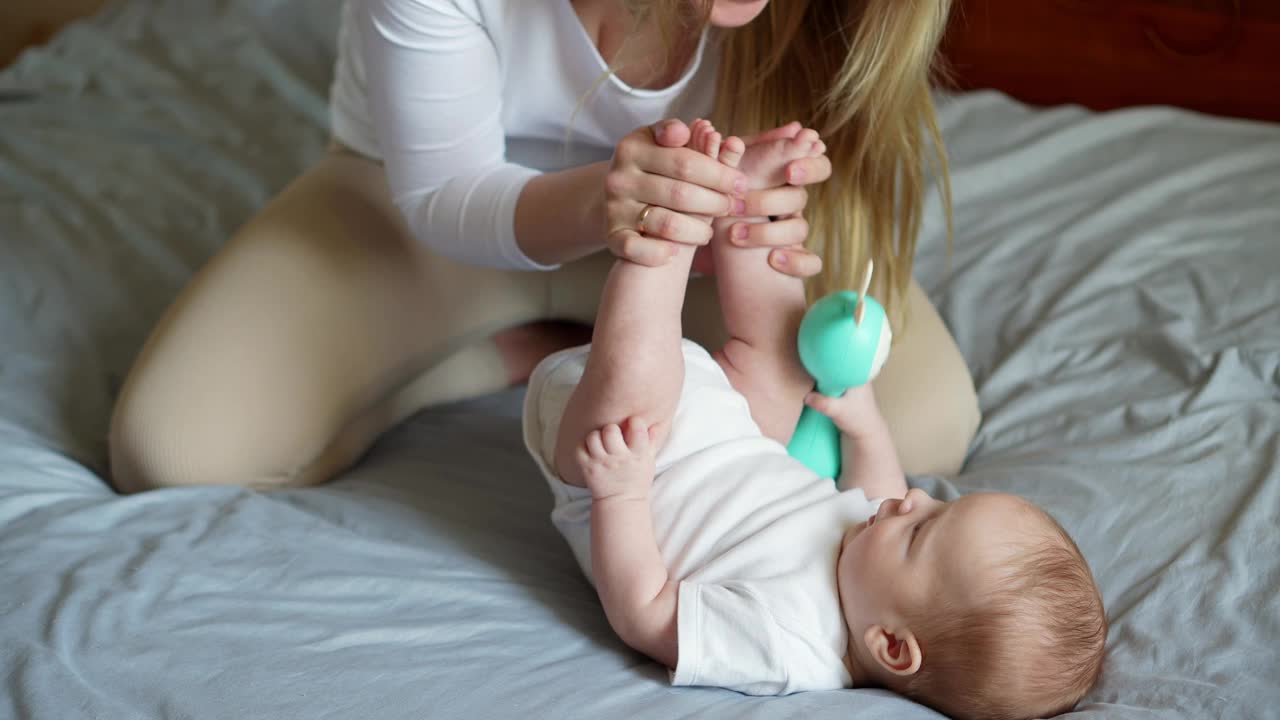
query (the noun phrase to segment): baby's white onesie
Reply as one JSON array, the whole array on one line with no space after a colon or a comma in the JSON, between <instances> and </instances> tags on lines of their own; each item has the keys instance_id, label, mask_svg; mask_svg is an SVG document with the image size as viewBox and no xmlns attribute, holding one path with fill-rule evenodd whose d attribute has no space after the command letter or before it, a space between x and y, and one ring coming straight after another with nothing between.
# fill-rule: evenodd
<instances>
[{"instance_id":1,"label":"baby's white onesie","mask_svg":"<svg viewBox=\"0 0 1280 720\"><path fill-rule=\"evenodd\" d=\"M329 100L333 137L360 153L385 161L392 196L417 239L443 255L467 264L505 269L549 269L530 260L517 246L514 228L515 204L526 182L537 174L609 159L616 144L634 129L674 116L688 121L709 115L714 99L718 53L713 30L704 33L694 58L676 83L659 90L635 89L613 76L599 83L608 68L568 0L346 0L338 43L338 58Z\"/></svg>"},{"instance_id":2,"label":"baby's white onesie","mask_svg":"<svg viewBox=\"0 0 1280 720\"><path fill-rule=\"evenodd\" d=\"M843 661L847 648L847 634L836 586L836 562L844 531L870 517L879 508L858 489L839 493L830 479L822 478L789 455L783 445L764 436L751 418L746 398L733 389L722 369L703 348L687 340L682 344L686 367L684 386L667 443L659 453L651 501L656 540L671 577L680 581L678 599L678 663L671 678L674 685L715 685L758 696L849 687L851 680ZM556 353L539 364L531 378L524 408L524 440L556 496L552 520L568 542L587 577L591 579L589 490L568 485L550 472L559 424L568 398L581 378L589 345Z\"/></svg>"}]
</instances>

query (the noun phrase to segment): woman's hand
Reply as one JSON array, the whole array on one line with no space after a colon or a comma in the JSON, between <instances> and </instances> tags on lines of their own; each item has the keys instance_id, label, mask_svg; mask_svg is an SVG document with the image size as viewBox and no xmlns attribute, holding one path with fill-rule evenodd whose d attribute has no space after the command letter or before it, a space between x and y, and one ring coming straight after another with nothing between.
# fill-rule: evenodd
<instances>
[{"instance_id":1,"label":"woman's hand","mask_svg":"<svg viewBox=\"0 0 1280 720\"><path fill-rule=\"evenodd\" d=\"M701 246L710 241L712 230L706 218L747 213L746 193L748 185L746 176L714 159L686 147L690 137L689 127L679 120L666 120L655 125L638 128L618 142L605 180L606 244L615 255L645 265L656 266L666 263L678 247L674 244Z\"/></svg>"}]
</instances>

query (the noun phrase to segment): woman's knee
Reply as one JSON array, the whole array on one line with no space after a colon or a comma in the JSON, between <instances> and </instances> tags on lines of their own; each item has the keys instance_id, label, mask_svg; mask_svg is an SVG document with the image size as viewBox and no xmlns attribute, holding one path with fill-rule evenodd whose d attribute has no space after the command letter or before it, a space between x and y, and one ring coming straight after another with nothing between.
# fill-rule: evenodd
<instances>
[{"instance_id":1,"label":"woman's knee","mask_svg":"<svg viewBox=\"0 0 1280 720\"><path fill-rule=\"evenodd\" d=\"M895 442L905 471L909 474L954 474L960 471L981 420L980 408L970 372L953 338L922 288L913 281L907 295L907 325L896 339L888 361L874 383L877 399Z\"/></svg>"},{"instance_id":2,"label":"woman's knee","mask_svg":"<svg viewBox=\"0 0 1280 720\"><path fill-rule=\"evenodd\" d=\"M268 487L288 484L287 461L282 457L268 457L288 452L283 445L274 442L281 438L263 428L251 428L252 417L197 418L184 406L181 393L173 393L171 401L158 403L139 399L137 395L122 395L115 408L109 434L110 474L112 485L121 493L136 493L159 488L207 485L230 485Z\"/></svg>"},{"instance_id":3,"label":"woman's knee","mask_svg":"<svg viewBox=\"0 0 1280 720\"><path fill-rule=\"evenodd\" d=\"M109 442L113 482L122 493L162 487L221 484L271 486L290 483L298 467L306 466L361 399L357 394L377 391L373 385L405 358L370 359L359 341L370 320L391 314L390 310L360 304L375 304L366 286L386 287L385 277L362 284L351 279L356 240L345 237L340 225L322 223L316 214L349 212L364 217L369 203L339 185L357 159L328 158L296 181L249 221L189 283L161 317L135 362L113 412ZM405 308L406 323L418 316Z\"/></svg>"}]
</instances>

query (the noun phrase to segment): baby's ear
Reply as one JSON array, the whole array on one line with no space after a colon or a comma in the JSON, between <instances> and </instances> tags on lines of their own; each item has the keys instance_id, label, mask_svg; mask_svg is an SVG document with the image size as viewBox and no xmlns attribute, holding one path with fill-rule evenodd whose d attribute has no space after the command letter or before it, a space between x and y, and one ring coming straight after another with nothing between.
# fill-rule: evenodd
<instances>
[{"instance_id":1,"label":"baby's ear","mask_svg":"<svg viewBox=\"0 0 1280 720\"><path fill-rule=\"evenodd\" d=\"M923 658L917 639L909 629L904 628L898 632L890 632L879 625L873 625L864 632L864 642L874 660L887 672L902 677L914 675L920 669Z\"/></svg>"}]
</instances>

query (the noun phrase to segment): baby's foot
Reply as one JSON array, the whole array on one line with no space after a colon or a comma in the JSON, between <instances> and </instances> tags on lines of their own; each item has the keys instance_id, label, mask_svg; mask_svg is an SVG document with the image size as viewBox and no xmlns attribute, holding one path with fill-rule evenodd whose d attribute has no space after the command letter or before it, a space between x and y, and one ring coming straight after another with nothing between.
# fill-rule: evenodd
<instances>
[{"instance_id":1,"label":"baby's foot","mask_svg":"<svg viewBox=\"0 0 1280 720\"><path fill-rule=\"evenodd\" d=\"M734 135L724 139L709 120L697 119L690 126L691 137L687 147L718 160L732 168L737 169L745 148L744 141ZM707 274L714 272L714 259L709 244L698 248L693 259L691 269L694 273ZM712 222L712 218L706 218L707 222Z\"/></svg>"},{"instance_id":2,"label":"baby's foot","mask_svg":"<svg viewBox=\"0 0 1280 720\"><path fill-rule=\"evenodd\" d=\"M641 419L633 417L623 422L625 429L616 424L610 424L591 432L575 454L575 459L594 500L611 498L646 499L655 474L655 450L649 427Z\"/></svg>"},{"instance_id":3,"label":"baby's foot","mask_svg":"<svg viewBox=\"0 0 1280 720\"><path fill-rule=\"evenodd\" d=\"M779 187L787 183L786 168L792 162L798 159L822 155L826 149L817 132L809 128L801 129L793 138L781 138L752 144L746 148L737 167L747 175L751 190L757 190Z\"/></svg>"},{"instance_id":4,"label":"baby's foot","mask_svg":"<svg viewBox=\"0 0 1280 720\"><path fill-rule=\"evenodd\" d=\"M690 126L691 137L688 147L698 152L719 160L730 167L737 169L745 148L744 142L736 136L725 138L716 130L710 121L703 119L698 119Z\"/></svg>"},{"instance_id":5,"label":"baby's foot","mask_svg":"<svg viewBox=\"0 0 1280 720\"><path fill-rule=\"evenodd\" d=\"M712 122L698 117L690 126L691 137L687 146L697 152L717 159L722 141L722 135L714 129Z\"/></svg>"}]
</instances>

